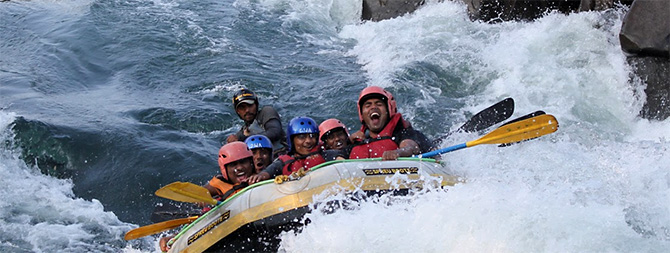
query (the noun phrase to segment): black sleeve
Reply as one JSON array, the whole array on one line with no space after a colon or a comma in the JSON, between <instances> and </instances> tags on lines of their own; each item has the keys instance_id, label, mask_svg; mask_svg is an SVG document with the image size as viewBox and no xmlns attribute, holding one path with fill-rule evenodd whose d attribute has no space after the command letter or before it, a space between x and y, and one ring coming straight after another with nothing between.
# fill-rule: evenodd
<instances>
[{"instance_id":1,"label":"black sleeve","mask_svg":"<svg viewBox=\"0 0 670 253\"><path fill-rule=\"evenodd\" d=\"M341 154L345 159L349 159L349 156L354 146L355 145L350 143L341 150Z\"/></svg>"},{"instance_id":2,"label":"black sleeve","mask_svg":"<svg viewBox=\"0 0 670 253\"><path fill-rule=\"evenodd\" d=\"M278 119L271 119L264 124L265 133L262 133L272 141L270 142L281 141L280 139L282 136L282 132L283 132L282 128L281 123Z\"/></svg>"},{"instance_id":3,"label":"black sleeve","mask_svg":"<svg viewBox=\"0 0 670 253\"><path fill-rule=\"evenodd\" d=\"M263 171L267 173L273 178L277 176L282 174L283 172L284 162L279 159L275 159L268 167L263 170Z\"/></svg>"},{"instance_id":4,"label":"black sleeve","mask_svg":"<svg viewBox=\"0 0 670 253\"><path fill-rule=\"evenodd\" d=\"M329 161L335 160L338 157L342 157L346 159L347 157L342 153L345 153L341 150L336 150L332 149L334 150L323 150L322 153L324 160Z\"/></svg>"},{"instance_id":5,"label":"black sleeve","mask_svg":"<svg viewBox=\"0 0 670 253\"><path fill-rule=\"evenodd\" d=\"M280 117L278 113L272 106L266 105L261 108L258 113L257 118L257 119L261 125L265 125L269 120L275 119L280 120Z\"/></svg>"},{"instance_id":6,"label":"black sleeve","mask_svg":"<svg viewBox=\"0 0 670 253\"><path fill-rule=\"evenodd\" d=\"M273 143L277 141L283 141L281 139L283 135L283 130L280 117L276 110L270 106L263 106L259 112L257 116L257 121L262 125L265 132L261 133L270 139Z\"/></svg>"},{"instance_id":7,"label":"black sleeve","mask_svg":"<svg viewBox=\"0 0 670 253\"><path fill-rule=\"evenodd\" d=\"M410 139L415 141L419 146L421 153L425 153L430 151L432 147L430 140L422 133L416 130L412 127L407 128L403 128L401 124L396 128L393 135L399 137L395 139L396 144L399 146L402 141L406 139Z\"/></svg>"},{"instance_id":8,"label":"black sleeve","mask_svg":"<svg viewBox=\"0 0 670 253\"><path fill-rule=\"evenodd\" d=\"M244 127L242 128L235 134L238 140L239 141L245 142L244 141L246 140L247 136L244 135Z\"/></svg>"}]
</instances>

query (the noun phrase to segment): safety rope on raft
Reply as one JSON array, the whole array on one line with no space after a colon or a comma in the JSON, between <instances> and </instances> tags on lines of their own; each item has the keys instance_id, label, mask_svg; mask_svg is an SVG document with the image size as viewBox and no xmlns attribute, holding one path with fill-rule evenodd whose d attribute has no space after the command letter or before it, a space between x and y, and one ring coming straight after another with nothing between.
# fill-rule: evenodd
<instances>
[{"instance_id":1,"label":"safety rope on raft","mask_svg":"<svg viewBox=\"0 0 670 253\"><path fill-rule=\"evenodd\" d=\"M304 168L300 168L299 170L293 172L289 175L280 175L275 177L274 182L276 184L281 184L284 182L297 180L303 177L307 174L307 172Z\"/></svg>"}]
</instances>

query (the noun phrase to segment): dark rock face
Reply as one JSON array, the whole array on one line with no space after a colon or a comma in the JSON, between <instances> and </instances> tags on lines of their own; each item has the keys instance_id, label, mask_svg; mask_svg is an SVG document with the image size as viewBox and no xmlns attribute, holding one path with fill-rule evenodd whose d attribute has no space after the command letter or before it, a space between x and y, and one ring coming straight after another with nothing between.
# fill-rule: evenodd
<instances>
[{"instance_id":1,"label":"dark rock face","mask_svg":"<svg viewBox=\"0 0 670 253\"><path fill-rule=\"evenodd\" d=\"M414 11L426 2L423 0L363 0L362 19L365 20L377 21L394 18Z\"/></svg>"},{"instance_id":2,"label":"dark rock face","mask_svg":"<svg viewBox=\"0 0 670 253\"><path fill-rule=\"evenodd\" d=\"M497 22L515 20L532 20L540 17L545 13L551 10L556 10L562 13L577 12L582 4L582 0L464 0L468 7L468 12L472 20L479 20L489 22ZM583 4L587 6L591 5L592 0L583 0L588 3Z\"/></svg>"},{"instance_id":3,"label":"dark rock face","mask_svg":"<svg viewBox=\"0 0 670 253\"><path fill-rule=\"evenodd\" d=\"M620 39L622 50L627 53L639 56L650 56L670 58L670 1L648 0L636 0L631 6L624 20L620 34Z\"/></svg>"},{"instance_id":4,"label":"dark rock face","mask_svg":"<svg viewBox=\"0 0 670 253\"><path fill-rule=\"evenodd\" d=\"M538 18L550 11L557 11L561 13L568 13L582 11L604 10L612 7L616 4L630 5L634 0L462 0L468 5L468 12L472 20L479 20L492 23L504 21L519 20L530 21Z\"/></svg>"},{"instance_id":5,"label":"dark rock face","mask_svg":"<svg viewBox=\"0 0 670 253\"><path fill-rule=\"evenodd\" d=\"M653 0L636 0L631 6L623 21L620 39L622 50L630 55L628 61L634 69L635 74L641 78L647 85L645 91L647 99L640 114L642 118L661 120L667 119L670 115L670 1L666 0L661 1Z\"/></svg>"},{"instance_id":6,"label":"dark rock face","mask_svg":"<svg viewBox=\"0 0 670 253\"><path fill-rule=\"evenodd\" d=\"M647 119L662 120L667 119L670 115L670 59L659 57L629 57L628 61L634 69L635 74L641 78L647 85L645 92L647 95L647 100L640 113L640 116Z\"/></svg>"},{"instance_id":7,"label":"dark rock face","mask_svg":"<svg viewBox=\"0 0 670 253\"><path fill-rule=\"evenodd\" d=\"M556 10L563 13L567 13L579 11L602 10L612 7L615 2L632 2L632 0L462 0L468 7L468 11L472 20L479 20L487 22L496 22L514 20L532 20L542 16L545 13L552 10ZM397 17L414 11L426 2L424 0L363 0L362 20L378 21Z\"/></svg>"}]
</instances>

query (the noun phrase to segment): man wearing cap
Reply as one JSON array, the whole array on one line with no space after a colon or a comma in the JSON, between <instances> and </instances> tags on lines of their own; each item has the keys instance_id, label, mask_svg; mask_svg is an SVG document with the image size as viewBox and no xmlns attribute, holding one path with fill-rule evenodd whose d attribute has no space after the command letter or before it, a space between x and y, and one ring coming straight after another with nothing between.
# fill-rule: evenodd
<instances>
[{"instance_id":1,"label":"man wearing cap","mask_svg":"<svg viewBox=\"0 0 670 253\"><path fill-rule=\"evenodd\" d=\"M285 134L282 128L280 117L276 110L271 105L263 106L259 111L258 97L249 89L243 88L234 94L233 99L233 103L237 114L244 122L244 126L235 134L228 136L227 141L228 143L236 141L245 141L248 136L259 134L264 135L272 141L275 152L281 152L285 150Z\"/></svg>"},{"instance_id":2,"label":"man wearing cap","mask_svg":"<svg viewBox=\"0 0 670 253\"><path fill-rule=\"evenodd\" d=\"M360 130L350 136L353 143L349 158L352 159L373 158L380 157L384 160L394 160L400 157L406 157L423 153L428 152L431 147L430 141L420 132L412 128L411 124L403 119L401 114L397 112L397 105L391 93L380 87L376 86L371 86L362 90L359 96L358 105L358 113L362 126Z\"/></svg>"}]
</instances>

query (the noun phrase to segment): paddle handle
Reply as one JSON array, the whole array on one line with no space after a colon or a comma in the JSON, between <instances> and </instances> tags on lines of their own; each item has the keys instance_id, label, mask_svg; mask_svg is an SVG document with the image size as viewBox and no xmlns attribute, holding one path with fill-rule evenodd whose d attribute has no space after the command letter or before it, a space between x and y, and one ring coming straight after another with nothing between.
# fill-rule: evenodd
<instances>
[{"instance_id":1,"label":"paddle handle","mask_svg":"<svg viewBox=\"0 0 670 253\"><path fill-rule=\"evenodd\" d=\"M461 143L463 144L460 144L441 149L425 153L417 156L418 155L416 155L412 157L417 157L430 158L437 155L446 153L457 150L462 149L467 147L466 143Z\"/></svg>"}]
</instances>

